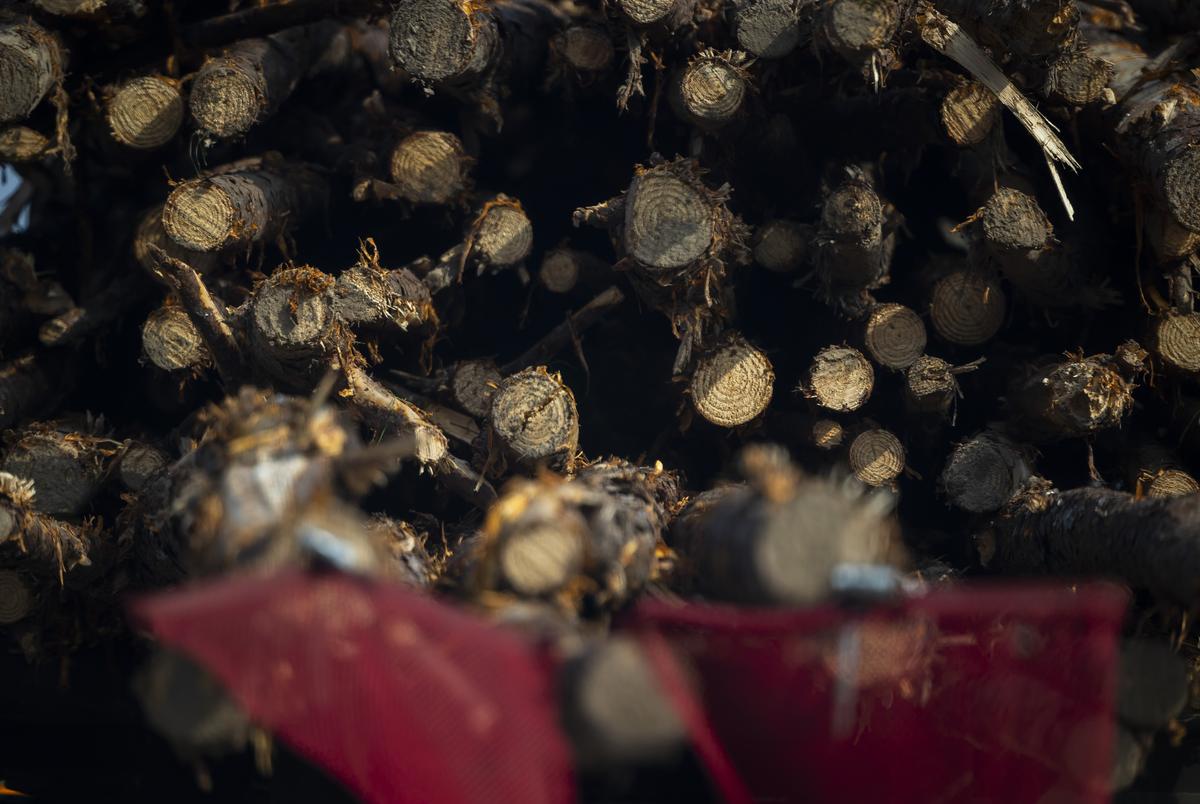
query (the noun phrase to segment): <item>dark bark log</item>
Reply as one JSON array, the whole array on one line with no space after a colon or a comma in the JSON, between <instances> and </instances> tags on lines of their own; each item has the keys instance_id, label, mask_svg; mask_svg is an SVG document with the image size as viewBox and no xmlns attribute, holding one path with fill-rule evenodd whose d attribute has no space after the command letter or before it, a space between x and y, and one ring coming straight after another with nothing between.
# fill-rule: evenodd
<instances>
[{"instance_id":1,"label":"dark bark log","mask_svg":"<svg viewBox=\"0 0 1200 804\"><path fill-rule=\"evenodd\" d=\"M997 520L975 537L982 562L989 568L1015 575L1051 575L1069 577L1103 577L1121 580L1136 588L1146 589L1170 601L1191 607L1200 599L1200 494L1174 498L1138 499L1130 494L1103 489L1082 488L1031 494L1014 513Z\"/></svg>"}]
</instances>

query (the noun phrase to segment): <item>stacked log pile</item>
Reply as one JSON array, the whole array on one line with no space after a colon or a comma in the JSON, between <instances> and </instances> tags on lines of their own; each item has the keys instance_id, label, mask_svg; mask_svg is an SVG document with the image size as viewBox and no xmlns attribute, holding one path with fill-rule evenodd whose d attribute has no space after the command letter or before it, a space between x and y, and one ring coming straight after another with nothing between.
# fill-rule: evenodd
<instances>
[{"instance_id":1,"label":"stacked log pile","mask_svg":"<svg viewBox=\"0 0 1200 804\"><path fill-rule=\"evenodd\" d=\"M128 800L130 777L149 785L234 785L254 730L232 715L216 735L146 690L201 683L125 621L125 597L227 573L321 566L411 584L553 643L567 659L564 714L583 768L606 769L659 756L683 739L671 714L625 723L621 707L661 707L634 643L606 636L613 618L647 595L780 607L838 601L845 566L886 566L902 590L982 577L1116 580L1133 591L1122 678L1116 788L1176 759L1200 690L1200 646L1191 614L1200 602L1200 327L1193 286L1200 255L1200 17L1188 2L1165 0L556 0L140 3L136 0L32 0L0 11L0 162L12 192L0 215L0 627L8 651L14 701L101 677L116 701L138 693L148 713L98 705L98 721L167 734L173 750L98 772L93 783ZM60 797L75 778L9 779ZM15 753L30 757L58 738L48 727ZM638 797L636 783L595 795ZM229 704L214 693L206 717Z\"/></svg>"}]
</instances>

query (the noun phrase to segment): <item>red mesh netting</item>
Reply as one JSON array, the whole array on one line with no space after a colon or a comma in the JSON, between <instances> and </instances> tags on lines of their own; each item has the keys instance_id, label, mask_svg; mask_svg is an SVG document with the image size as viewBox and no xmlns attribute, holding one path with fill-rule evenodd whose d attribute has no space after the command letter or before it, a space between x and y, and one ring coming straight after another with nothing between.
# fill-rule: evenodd
<instances>
[{"instance_id":1,"label":"red mesh netting","mask_svg":"<svg viewBox=\"0 0 1200 804\"><path fill-rule=\"evenodd\" d=\"M288 575L272 578L242 577L157 596L135 603L135 610L160 640L197 660L219 679L253 718L370 802L566 802L573 798L568 747L558 731L550 672L519 638L409 589L333 575Z\"/></svg>"},{"instance_id":2,"label":"red mesh netting","mask_svg":"<svg viewBox=\"0 0 1200 804\"><path fill-rule=\"evenodd\" d=\"M1103 802L1110 765L1116 644L1125 598L1109 587L1088 587L1072 592L1030 587L975 589L967 587L862 612L833 609L787 612L643 603L620 626L639 633L664 686L685 716L699 753L726 797L777 801L1002 802ZM371 802L560 802L573 798L569 752L555 715L552 668L518 637L411 590L335 576L290 576L228 580L139 601L135 610L158 638L198 660L226 685L251 716Z\"/></svg>"}]
</instances>

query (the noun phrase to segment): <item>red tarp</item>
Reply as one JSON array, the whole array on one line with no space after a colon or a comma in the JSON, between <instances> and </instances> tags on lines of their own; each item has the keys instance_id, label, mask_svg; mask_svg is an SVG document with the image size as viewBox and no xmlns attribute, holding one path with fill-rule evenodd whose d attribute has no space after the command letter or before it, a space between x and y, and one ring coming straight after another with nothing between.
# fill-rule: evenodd
<instances>
[{"instance_id":1,"label":"red tarp","mask_svg":"<svg viewBox=\"0 0 1200 804\"><path fill-rule=\"evenodd\" d=\"M663 684L689 725L699 754L725 797L779 801L998 802L1106 802L1118 633L1126 602L1122 592L1109 587L961 587L862 611L835 608L783 611L645 602L623 618L620 627L642 639ZM140 600L134 610L160 640L199 661L227 686L249 715L370 802L564 802L573 799L569 749L557 723L553 665L517 636L412 590L334 575L228 579Z\"/></svg>"}]
</instances>

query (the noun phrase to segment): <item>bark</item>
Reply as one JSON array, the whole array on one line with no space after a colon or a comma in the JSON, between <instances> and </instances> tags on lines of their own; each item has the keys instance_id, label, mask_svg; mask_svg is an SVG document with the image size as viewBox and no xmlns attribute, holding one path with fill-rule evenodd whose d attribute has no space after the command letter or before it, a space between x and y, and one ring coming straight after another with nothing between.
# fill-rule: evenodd
<instances>
[{"instance_id":1,"label":"bark","mask_svg":"<svg viewBox=\"0 0 1200 804\"><path fill-rule=\"evenodd\" d=\"M851 170L848 177L828 195L822 207L821 220L816 236L816 265L823 296L828 303L852 315L861 315L875 303L870 292L887 283L896 241L896 229L900 222L895 209L876 193L868 176L863 171Z\"/></svg>"},{"instance_id":2,"label":"bark","mask_svg":"<svg viewBox=\"0 0 1200 804\"><path fill-rule=\"evenodd\" d=\"M1117 579L1139 589L1146 589L1174 603L1190 607L1197 603L1200 585L1200 495L1170 498L1140 499L1126 493L1102 489L1084 488L1033 494L1012 514L998 519L975 536L983 565L1013 575L1051 575L1069 577L1103 577Z\"/></svg>"},{"instance_id":3,"label":"bark","mask_svg":"<svg viewBox=\"0 0 1200 804\"><path fill-rule=\"evenodd\" d=\"M189 101L189 108L200 129L217 138L228 139L242 136L254 126L274 114L312 68L341 29L336 23L323 22L289 29L261 39L247 39L233 45L220 55L207 61L193 78Z\"/></svg>"},{"instance_id":4,"label":"bark","mask_svg":"<svg viewBox=\"0 0 1200 804\"><path fill-rule=\"evenodd\" d=\"M326 207L328 200L328 189L324 179L308 166L297 164L286 164L272 157L245 159L202 177L182 183L170 193L163 210L162 223L169 236L183 248L200 252L215 252L270 240L286 233Z\"/></svg>"},{"instance_id":5,"label":"bark","mask_svg":"<svg viewBox=\"0 0 1200 804\"><path fill-rule=\"evenodd\" d=\"M671 545L681 554L683 576L702 594L718 599L747 603L783 605L806 605L825 599L832 593L831 573L838 564L888 562L896 557L892 542L894 531L882 498L859 495L827 479L801 477L782 453L759 447L743 452L742 465L750 483L717 488L694 497L673 523Z\"/></svg>"},{"instance_id":6,"label":"bark","mask_svg":"<svg viewBox=\"0 0 1200 804\"><path fill-rule=\"evenodd\" d=\"M29 504L36 511L53 516L78 517L87 512L100 491L112 456L120 446L109 439L84 433L61 431L51 424L35 424L9 434L0 466L0 470L32 483L33 496Z\"/></svg>"},{"instance_id":7,"label":"bark","mask_svg":"<svg viewBox=\"0 0 1200 804\"><path fill-rule=\"evenodd\" d=\"M1120 425L1133 406L1133 380L1141 366L1131 367L1123 363L1119 356L1098 355L1086 358L1080 357L1064 360L1048 357L1026 366L1013 378L1007 398L1016 420L1021 425L1024 436L1035 443L1088 435Z\"/></svg>"}]
</instances>

